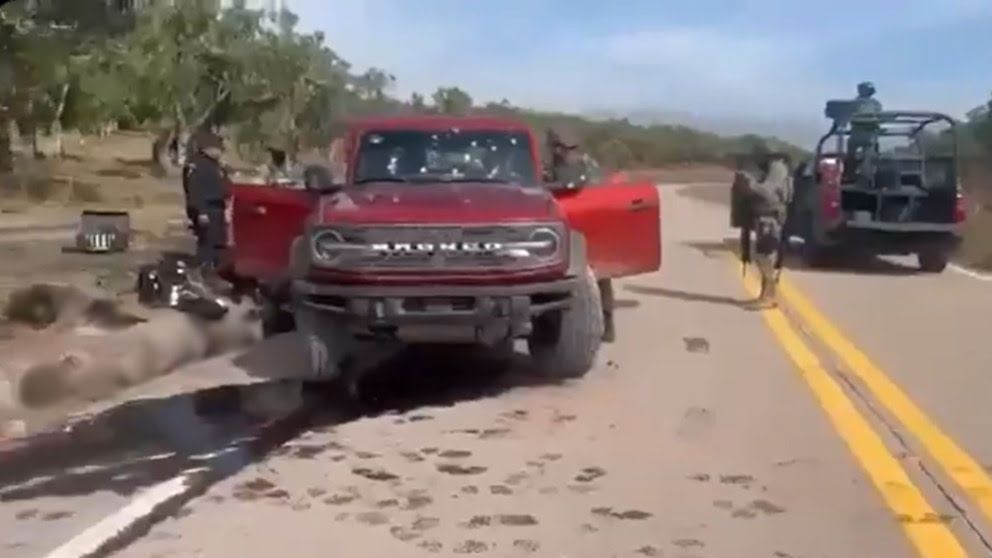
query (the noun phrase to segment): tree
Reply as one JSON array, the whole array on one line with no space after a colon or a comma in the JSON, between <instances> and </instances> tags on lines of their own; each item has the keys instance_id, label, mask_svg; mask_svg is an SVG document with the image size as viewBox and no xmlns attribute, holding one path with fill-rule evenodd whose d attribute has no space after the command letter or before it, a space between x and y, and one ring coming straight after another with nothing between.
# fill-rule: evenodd
<instances>
[{"instance_id":1,"label":"tree","mask_svg":"<svg viewBox=\"0 0 992 558\"><path fill-rule=\"evenodd\" d=\"M410 105L414 112L419 113L423 113L427 110L425 99L423 95L414 91L411 95Z\"/></svg>"},{"instance_id":2,"label":"tree","mask_svg":"<svg viewBox=\"0 0 992 558\"><path fill-rule=\"evenodd\" d=\"M439 87L432 96L433 103L436 110L443 114L456 115L463 115L470 112L473 105L473 101L470 95L457 87Z\"/></svg>"}]
</instances>

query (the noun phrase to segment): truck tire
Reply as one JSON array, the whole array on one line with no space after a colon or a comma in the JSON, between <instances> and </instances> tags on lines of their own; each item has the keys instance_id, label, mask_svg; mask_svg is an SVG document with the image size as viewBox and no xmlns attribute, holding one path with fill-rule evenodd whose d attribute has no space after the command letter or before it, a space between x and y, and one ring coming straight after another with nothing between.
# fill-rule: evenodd
<instances>
[{"instance_id":1,"label":"truck tire","mask_svg":"<svg viewBox=\"0 0 992 558\"><path fill-rule=\"evenodd\" d=\"M816 269L826 267L829 257L828 248L819 243L813 230L813 221L812 216L807 214L803 226L803 244L801 248L801 257L804 265L810 269Z\"/></svg>"},{"instance_id":2,"label":"truck tire","mask_svg":"<svg viewBox=\"0 0 992 558\"><path fill-rule=\"evenodd\" d=\"M295 322L293 314L283 309L279 302L268 297L263 297L261 305L262 325L263 333L264 337L269 337L283 333L289 332L295 330Z\"/></svg>"},{"instance_id":3,"label":"truck tire","mask_svg":"<svg viewBox=\"0 0 992 558\"><path fill-rule=\"evenodd\" d=\"M569 308L540 316L534 320L534 329L527 341L531 357L540 374L558 380L583 377L591 369L601 344L604 330L604 317L601 304L601 298L596 279L591 270L587 266L584 278L579 285Z\"/></svg>"},{"instance_id":4,"label":"truck tire","mask_svg":"<svg viewBox=\"0 0 992 558\"><path fill-rule=\"evenodd\" d=\"M922 271L929 273L940 273L945 270L949 262L948 254L942 251L935 250L923 251L917 254L918 265Z\"/></svg>"},{"instance_id":5,"label":"truck tire","mask_svg":"<svg viewBox=\"0 0 992 558\"><path fill-rule=\"evenodd\" d=\"M300 335L309 367L306 374L306 380L317 382L334 382L342 375L342 363L348 358L352 344L352 339L343 323L339 323L331 316L323 316L313 309L305 308L297 308L294 312L294 320Z\"/></svg>"}]
</instances>

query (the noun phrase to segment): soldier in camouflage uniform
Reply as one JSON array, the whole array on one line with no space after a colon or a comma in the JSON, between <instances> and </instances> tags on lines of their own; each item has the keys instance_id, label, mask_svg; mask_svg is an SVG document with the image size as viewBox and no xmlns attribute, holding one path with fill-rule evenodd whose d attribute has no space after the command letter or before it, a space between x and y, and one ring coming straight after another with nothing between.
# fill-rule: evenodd
<instances>
[{"instance_id":1,"label":"soldier in camouflage uniform","mask_svg":"<svg viewBox=\"0 0 992 558\"><path fill-rule=\"evenodd\" d=\"M193 222L193 227L197 240L197 259L203 269L205 277L212 281L215 279L215 272L220 262L221 254L227 243L226 232L225 202L228 193L229 179L226 171L220 161L224 150L222 138L208 131L202 131L196 138L197 152L189 163L189 167L186 175L188 192L187 210Z\"/></svg>"},{"instance_id":2,"label":"soldier in camouflage uniform","mask_svg":"<svg viewBox=\"0 0 992 558\"><path fill-rule=\"evenodd\" d=\"M580 150L577 136L569 129L560 126L547 131L547 145L550 156L550 165L548 175L550 181L560 183L571 188L581 187L593 183L597 183L602 179L599 167L596 161L586 153Z\"/></svg>"},{"instance_id":3,"label":"soldier in camouflage uniform","mask_svg":"<svg viewBox=\"0 0 992 558\"><path fill-rule=\"evenodd\" d=\"M851 131L848 141L848 151L853 157L856 153L861 161L866 158L870 160L880 127L873 117L882 111L882 104L873 97L876 91L873 82L862 82L857 85L858 94L855 100L856 105L850 121Z\"/></svg>"},{"instance_id":4,"label":"soldier in camouflage uniform","mask_svg":"<svg viewBox=\"0 0 992 558\"><path fill-rule=\"evenodd\" d=\"M755 151L759 161L760 174L757 179L746 172L738 171L735 176L736 186L747 194L751 218L752 222L744 227L741 233L749 235L753 230L755 234L755 262L761 276L761 289L756 303L758 307L772 307L776 305L775 296L778 278L779 251L786 248L782 244L782 233L793 194L792 178L788 158L785 154L768 152L767 148L760 148Z\"/></svg>"},{"instance_id":5,"label":"soldier in camouflage uniform","mask_svg":"<svg viewBox=\"0 0 992 558\"><path fill-rule=\"evenodd\" d=\"M602 182L602 176L597 162L586 153L580 150L577 136L565 127L561 126L547 130L547 148L550 155L550 165L545 177L550 181L561 184L567 188L578 188ZM614 293L611 279L600 279L598 283L604 316L604 329L603 340L607 342L615 341L614 308Z\"/></svg>"},{"instance_id":6,"label":"soldier in camouflage uniform","mask_svg":"<svg viewBox=\"0 0 992 558\"><path fill-rule=\"evenodd\" d=\"M873 97L876 91L874 84L867 81L858 84L857 88L858 94L855 100L857 101L857 107L855 111L855 115L864 114L872 114L882 112L882 106L880 102Z\"/></svg>"}]
</instances>

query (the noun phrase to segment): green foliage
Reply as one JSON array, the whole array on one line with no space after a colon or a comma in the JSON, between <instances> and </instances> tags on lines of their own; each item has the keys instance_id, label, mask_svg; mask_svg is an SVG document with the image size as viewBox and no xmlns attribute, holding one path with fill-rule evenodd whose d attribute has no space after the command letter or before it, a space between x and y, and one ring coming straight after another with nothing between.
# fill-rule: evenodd
<instances>
[{"instance_id":1,"label":"green foliage","mask_svg":"<svg viewBox=\"0 0 992 558\"><path fill-rule=\"evenodd\" d=\"M189 132L201 127L225 128L241 153L250 157L263 153L266 146L278 146L293 154L306 147L324 148L341 130L346 116L405 111L459 115L481 113L519 117L539 130L564 121L580 135L587 150L605 166L630 168L694 162L725 163L763 139L753 136L728 138L675 125L637 126L625 120L594 121L571 115L532 111L512 106L508 100L476 107L470 94L455 86L440 87L428 98L415 93L405 102L390 96L396 77L375 67L357 73L326 44L323 34L296 31L297 16L286 12L274 21L264 21L261 13L244 9L244 2L218 14L215 2L188 0L153 4L137 13L119 12L103 0L75 0L71 2L42 2L43 8L29 13L21 1L0 11L0 86L0 109L0 163L2 167L7 118L16 120L22 131L43 132L72 128L90 133L106 129L109 125ZM770 144L796 152L795 148L771 139Z\"/></svg>"}]
</instances>

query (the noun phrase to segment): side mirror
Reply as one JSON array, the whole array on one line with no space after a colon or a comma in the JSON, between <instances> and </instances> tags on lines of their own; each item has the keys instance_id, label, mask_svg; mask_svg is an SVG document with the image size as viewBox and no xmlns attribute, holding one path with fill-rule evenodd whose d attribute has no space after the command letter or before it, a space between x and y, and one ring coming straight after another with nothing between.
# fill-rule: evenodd
<instances>
[{"instance_id":1,"label":"side mirror","mask_svg":"<svg viewBox=\"0 0 992 558\"><path fill-rule=\"evenodd\" d=\"M326 166L320 165L309 165L304 170L303 174L304 186L306 190L325 193L335 191L341 188L342 185L334 183L332 173Z\"/></svg>"}]
</instances>

